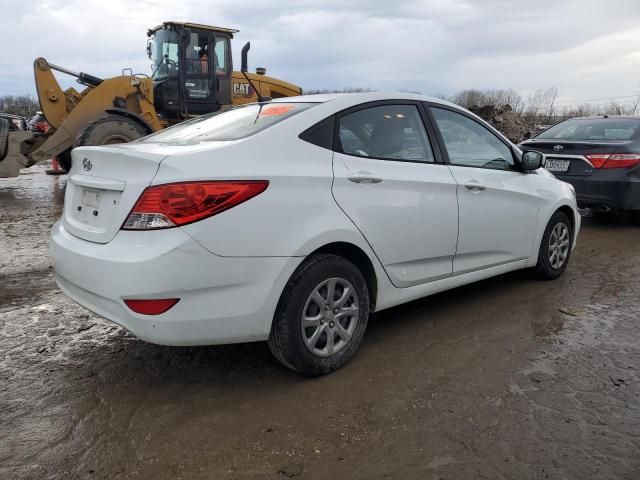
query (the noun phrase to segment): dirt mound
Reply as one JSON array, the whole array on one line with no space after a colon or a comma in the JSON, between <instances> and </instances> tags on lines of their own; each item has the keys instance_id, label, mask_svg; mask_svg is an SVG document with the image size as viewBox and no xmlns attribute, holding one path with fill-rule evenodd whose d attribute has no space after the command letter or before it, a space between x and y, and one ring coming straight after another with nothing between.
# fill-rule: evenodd
<instances>
[{"instance_id":1,"label":"dirt mound","mask_svg":"<svg viewBox=\"0 0 640 480\"><path fill-rule=\"evenodd\" d=\"M477 115L489 123L501 132L514 143L518 143L524 140L527 133L532 130L531 126L526 123L519 115L514 112L511 106L507 104L500 107L489 105L481 107L475 106L470 107L469 110Z\"/></svg>"}]
</instances>

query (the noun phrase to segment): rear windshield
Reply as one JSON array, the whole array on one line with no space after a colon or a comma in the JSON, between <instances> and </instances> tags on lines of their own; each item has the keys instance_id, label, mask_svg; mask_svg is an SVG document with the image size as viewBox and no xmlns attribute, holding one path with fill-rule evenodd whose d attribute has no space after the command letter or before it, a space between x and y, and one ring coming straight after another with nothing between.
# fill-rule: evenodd
<instances>
[{"instance_id":1,"label":"rear windshield","mask_svg":"<svg viewBox=\"0 0 640 480\"><path fill-rule=\"evenodd\" d=\"M628 119L578 119L568 120L560 123L539 134L536 138L541 139L589 140L629 140L637 133L640 126L640 120Z\"/></svg>"},{"instance_id":2,"label":"rear windshield","mask_svg":"<svg viewBox=\"0 0 640 480\"><path fill-rule=\"evenodd\" d=\"M206 141L226 141L235 140L247 137L278 123L317 104L318 103L267 103L263 104L252 104L235 107L226 111L209 114L189 120L146 137L138 142L145 143L175 143L179 144Z\"/></svg>"}]
</instances>

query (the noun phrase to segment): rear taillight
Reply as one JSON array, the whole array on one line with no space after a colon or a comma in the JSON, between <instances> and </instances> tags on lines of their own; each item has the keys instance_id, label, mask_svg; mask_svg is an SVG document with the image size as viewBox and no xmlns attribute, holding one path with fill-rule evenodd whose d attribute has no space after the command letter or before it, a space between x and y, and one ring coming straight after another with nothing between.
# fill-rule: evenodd
<instances>
[{"instance_id":1,"label":"rear taillight","mask_svg":"<svg viewBox=\"0 0 640 480\"><path fill-rule=\"evenodd\" d=\"M259 194L267 188L269 181L228 181L186 182L160 185L149 187L144 191L133 208L122 227L125 230L143 230L169 228L184 225L198 221L234 207Z\"/></svg>"},{"instance_id":2,"label":"rear taillight","mask_svg":"<svg viewBox=\"0 0 640 480\"><path fill-rule=\"evenodd\" d=\"M124 302L133 312L146 315L158 315L166 312L178 303L179 299L175 298L170 299L125 299Z\"/></svg>"},{"instance_id":3,"label":"rear taillight","mask_svg":"<svg viewBox=\"0 0 640 480\"><path fill-rule=\"evenodd\" d=\"M619 168L629 168L640 165L640 155L636 154L592 154L585 157L592 163L594 167L598 169L602 168L606 169Z\"/></svg>"}]
</instances>

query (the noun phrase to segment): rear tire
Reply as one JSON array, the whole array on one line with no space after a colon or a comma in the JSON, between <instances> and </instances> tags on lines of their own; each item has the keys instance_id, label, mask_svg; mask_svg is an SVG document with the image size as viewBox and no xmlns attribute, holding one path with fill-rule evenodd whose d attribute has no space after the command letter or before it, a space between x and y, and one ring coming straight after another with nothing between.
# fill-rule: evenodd
<instances>
[{"instance_id":1,"label":"rear tire","mask_svg":"<svg viewBox=\"0 0 640 480\"><path fill-rule=\"evenodd\" d=\"M320 376L336 370L349 361L361 343L369 318L369 293L364 276L354 264L339 255L321 254L308 257L294 273L282 293L274 318L268 344L272 353L285 366L306 376Z\"/></svg>"},{"instance_id":2,"label":"rear tire","mask_svg":"<svg viewBox=\"0 0 640 480\"><path fill-rule=\"evenodd\" d=\"M537 277L543 280L550 280L558 278L563 273L567 266L571 255L573 243L573 234L572 225L567 215L561 211L556 211L550 220L543 235L539 250L538 261L535 269Z\"/></svg>"},{"instance_id":3,"label":"rear tire","mask_svg":"<svg viewBox=\"0 0 640 480\"><path fill-rule=\"evenodd\" d=\"M110 114L91 122L77 137L73 147L86 146L99 146L112 144L125 143L141 138L149 133L144 127L134 120L124 116Z\"/></svg>"}]
</instances>

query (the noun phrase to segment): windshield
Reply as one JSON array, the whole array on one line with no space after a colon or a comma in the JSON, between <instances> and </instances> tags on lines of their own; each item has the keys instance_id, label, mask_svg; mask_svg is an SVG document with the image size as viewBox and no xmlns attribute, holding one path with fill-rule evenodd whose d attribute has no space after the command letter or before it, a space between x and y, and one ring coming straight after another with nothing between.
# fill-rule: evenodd
<instances>
[{"instance_id":1,"label":"windshield","mask_svg":"<svg viewBox=\"0 0 640 480\"><path fill-rule=\"evenodd\" d=\"M224 111L198 117L166 129L138 141L142 143L163 143L186 144L195 143L203 141L226 141L235 140L247 137L278 123L317 104L313 103L269 103L265 104L251 104L240 106Z\"/></svg>"},{"instance_id":2,"label":"windshield","mask_svg":"<svg viewBox=\"0 0 640 480\"><path fill-rule=\"evenodd\" d=\"M574 119L565 121L551 127L537 136L537 139L590 140L628 140L635 136L640 126L640 121L635 119L625 119L595 118L593 119Z\"/></svg>"},{"instance_id":3,"label":"windshield","mask_svg":"<svg viewBox=\"0 0 640 480\"><path fill-rule=\"evenodd\" d=\"M170 78L178 75L178 36L176 32L167 30L159 30L151 37L151 44L152 76L154 80Z\"/></svg>"}]
</instances>

